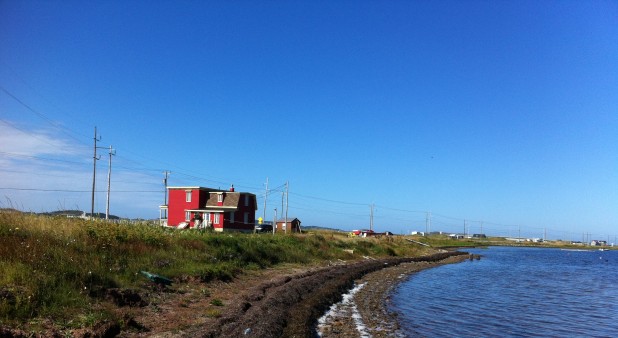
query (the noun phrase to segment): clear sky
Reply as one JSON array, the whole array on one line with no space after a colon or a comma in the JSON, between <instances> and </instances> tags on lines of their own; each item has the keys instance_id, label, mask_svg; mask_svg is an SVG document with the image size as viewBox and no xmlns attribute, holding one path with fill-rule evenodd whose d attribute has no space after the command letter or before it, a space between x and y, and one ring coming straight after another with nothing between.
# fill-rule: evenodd
<instances>
[{"instance_id":1,"label":"clear sky","mask_svg":"<svg viewBox=\"0 0 618 338\"><path fill-rule=\"evenodd\" d=\"M426 216L431 212L431 230L480 232L516 236L582 239L584 233L614 242L618 227L618 1L27 1L0 1L0 206L41 212L68 209L90 210L94 127L99 128L101 147L113 146L110 212L123 217L158 218L158 206L163 203L163 170L171 170L170 186L234 187L258 194L258 216L262 216L266 178L272 191L267 199L266 218L273 219L276 207L280 216L283 185L289 180L289 213L308 225L353 229L369 227L370 204L375 204L374 221L376 231L406 232L426 229ZM108 150L98 149L96 211L105 212Z\"/></svg>"}]
</instances>

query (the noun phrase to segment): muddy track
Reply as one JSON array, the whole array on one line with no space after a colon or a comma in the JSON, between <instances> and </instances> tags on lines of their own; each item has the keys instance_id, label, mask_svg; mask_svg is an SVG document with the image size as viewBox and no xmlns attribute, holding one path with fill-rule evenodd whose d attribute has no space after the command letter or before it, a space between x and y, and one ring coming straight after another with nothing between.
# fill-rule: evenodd
<instances>
[{"instance_id":1,"label":"muddy track","mask_svg":"<svg viewBox=\"0 0 618 338\"><path fill-rule=\"evenodd\" d=\"M194 327L183 332L180 336L189 337L240 337L244 336L257 337L315 337L314 327L317 320L331 305L341 300L343 294L353 286L355 280L369 273L385 267L407 262L437 262L452 256L466 254L459 252L445 252L423 257L409 258L393 258L374 260L369 260L343 265L336 265L283 277L278 277L250 289L238 298L216 322L206 327Z\"/></svg>"}]
</instances>

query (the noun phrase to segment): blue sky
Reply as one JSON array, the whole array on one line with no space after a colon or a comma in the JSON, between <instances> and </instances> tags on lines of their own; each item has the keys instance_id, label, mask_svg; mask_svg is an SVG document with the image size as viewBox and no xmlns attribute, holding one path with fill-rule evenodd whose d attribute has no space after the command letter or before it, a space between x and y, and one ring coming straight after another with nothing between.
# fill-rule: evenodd
<instances>
[{"instance_id":1,"label":"blue sky","mask_svg":"<svg viewBox=\"0 0 618 338\"><path fill-rule=\"evenodd\" d=\"M369 227L370 204L375 204L374 223L377 231L405 232L425 229L427 212L431 212L432 230L467 231L521 236L582 239L582 232L613 241L618 229L618 3L611 1L194 1L4 1L0 3L0 185L2 207L13 206L32 211L51 211L63 208L89 210L92 181L92 141L95 125L102 137L100 147L113 146L118 153L112 160L110 213L127 217L155 218L163 201L162 172L170 169L170 186L234 187L257 194L262 215L266 177L274 190L267 199L266 218L272 220L275 207L281 212L282 184L290 181L289 214L299 217L305 224L351 229ZM105 149L97 166L96 210L104 212L108 155Z\"/></svg>"}]
</instances>

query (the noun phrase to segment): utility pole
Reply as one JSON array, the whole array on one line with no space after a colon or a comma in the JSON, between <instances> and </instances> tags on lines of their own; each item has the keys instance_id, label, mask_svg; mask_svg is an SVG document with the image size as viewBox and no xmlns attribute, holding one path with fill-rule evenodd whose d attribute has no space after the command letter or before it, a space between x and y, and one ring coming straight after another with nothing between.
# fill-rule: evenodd
<instances>
[{"instance_id":1,"label":"utility pole","mask_svg":"<svg viewBox=\"0 0 618 338\"><path fill-rule=\"evenodd\" d=\"M96 177L96 161L100 159L97 156L97 142L101 139L100 135L97 139L97 129L95 125L94 132L94 145L93 166L93 181L92 185L91 206L91 219L94 218L94 205L95 197Z\"/></svg>"},{"instance_id":2,"label":"utility pole","mask_svg":"<svg viewBox=\"0 0 618 338\"><path fill-rule=\"evenodd\" d=\"M167 195L168 177L170 173L171 175L171 171L166 170L163 172L164 176L163 182L164 186L164 203L162 207L160 209L160 226L167 225L168 216ZM206 226L208 221L209 220L204 220Z\"/></svg>"},{"instance_id":3,"label":"utility pole","mask_svg":"<svg viewBox=\"0 0 618 338\"><path fill-rule=\"evenodd\" d=\"M273 230L273 234L274 236L275 232L277 225L277 208L274 208L274 215Z\"/></svg>"},{"instance_id":4,"label":"utility pole","mask_svg":"<svg viewBox=\"0 0 618 338\"><path fill-rule=\"evenodd\" d=\"M465 238L466 235L466 230L467 224L465 219L464 222L464 234L463 232Z\"/></svg>"},{"instance_id":5,"label":"utility pole","mask_svg":"<svg viewBox=\"0 0 618 338\"><path fill-rule=\"evenodd\" d=\"M106 220L110 219L109 218L109 211L110 195L111 175L111 168L112 158L116 153L110 144L109 149L109 155L108 176L107 192L106 213Z\"/></svg>"},{"instance_id":6,"label":"utility pole","mask_svg":"<svg viewBox=\"0 0 618 338\"><path fill-rule=\"evenodd\" d=\"M543 242L544 241L545 242L547 237L546 228L544 228Z\"/></svg>"},{"instance_id":7,"label":"utility pole","mask_svg":"<svg viewBox=\"0 0 618 338\"><path fill-rule=\"evenodd\" d=\"M429 212L426 212L426 229L425 236L429 236L429 234L431 230L431 212L427 211Z\"/></svg>"},{"instance_id":8,"label":"utility pole","mask_svg":"<svg viewBox=\"0 0 618 338\"><path fill-rule=\"evenodd\" d=\"M164 191L164 205L167 206L167 195L168 177L170 173L171 175L171 171L166 170L163 172L165 176L163 180L165 190Z\"/></svg>"},{"instance_id":9,"label":"utility pole","mask_svg":"<svg viewBox=\"0 0 618 338\"><path fill-rule=\"evenodd\" d=\"M285 191L282 191L281 207L282 215L281 214L283 220L284 212L284 205L285 195ZM284 227L283 229L283 226L287 226L286 225L287 220L284 220L284 223L282 224L282 229L285 233L286 231Z\"/></svg>"},{"instance_id":10,"label":"utility pole","mask_svg":"<svg viewBox=\"0 0 618 338\"><path fill-rule=\"evenodd\" d=\"M267 176L266 183L266 188L265 192L264 201L263 218L262 218L265 222L266 218L266 209L268 194L268 178Z\"/></svg>"},{"instance_id":11,"label":"utility pole","mask_svg":"<svg viewBox=\"0 0 618 338\"><path fill-rule=\"evenodd\" d=\"M374 205L373 202L370 206L370 230L373 231L373 225L374 209Z\"/></svg>"},{"instance_id":12,"label":"utility pole","mask_svg":"<svg viewBox=\"0 0 618 338\"><path fill-rule=\"evenodd\" d=\"M287 226L288 221L288 217L289 199L289 181L286 181L286 203L285 216L286 232L287 234L288 224Z\"/></svg>"}]
</instances>

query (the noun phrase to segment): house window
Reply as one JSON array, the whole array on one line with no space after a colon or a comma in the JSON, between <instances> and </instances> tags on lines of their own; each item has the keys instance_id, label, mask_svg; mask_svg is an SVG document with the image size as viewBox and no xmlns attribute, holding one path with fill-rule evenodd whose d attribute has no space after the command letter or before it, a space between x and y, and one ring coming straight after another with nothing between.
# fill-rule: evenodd
<instances>
[{"instance_id":1,"label":"house window","mask_svg":"<svg viewBox=\"0 0 618 338\"><path fill-rule=\"evenodd\" d=\"M244 214L244 223L247 224L249 223L249 214L250 213L246 212Z\"/></svg>"},{"instance_id":2,"label":"house window","mask_svg":"<svg viewBox=\"0 0 618 338\"><path fill-rule=\"evenodd\" d=\"M190 221L191 213L190 211L185 211L185 221Z\"/></svg>"},{"instance_id":3,"label":"house window","mask_svg":"<svg viewBox=\"0 0 618 338\"><path fill-rule=\"evenodd\" d=\"M218 194L217 199L218 202L223 202L223 194Z\"/></svg>"},{"instance_id":4,"label":"house window","mask_svg":"<svg viewBox=\"0 0 618 338\"><path fill-rule=\"evenodd\" d=\"M214 218L214 224L219 224L220 222L220 215L219 213L215 213Z\"/></svg>"},{"instance_id":5,"label":"house window","mask_svg":"<svg viewBox=\"0 0 618 338\"><path fill-rule=\"evenodd\" d=\"M234 212L230 212L230 223L234 223Z\"/></svg>"},{"instance_id":6,"label":"house window","mask_svg":"<svg viewBox=\"0 0 618 338\"><path fill-rule=\"evenodd\" d=\"M248 207L249 205L249 195L245 195L244 198L245 196L245 207Z\"/></svg>"},{"instance_id":7,"label":"house window","mask_svg":"<svg viewBox=\"0 0 618 338\"><path fill-rule=\"evenodd\" d=\"M186 202L191 202L191 192L192 191L188 190L184 192L186 192Z\"/></svg>"}]
</instances>

